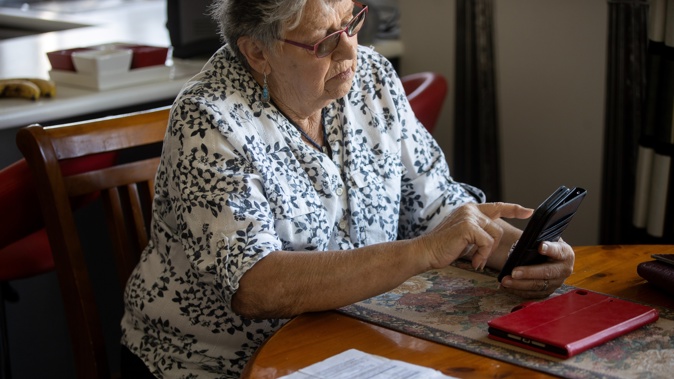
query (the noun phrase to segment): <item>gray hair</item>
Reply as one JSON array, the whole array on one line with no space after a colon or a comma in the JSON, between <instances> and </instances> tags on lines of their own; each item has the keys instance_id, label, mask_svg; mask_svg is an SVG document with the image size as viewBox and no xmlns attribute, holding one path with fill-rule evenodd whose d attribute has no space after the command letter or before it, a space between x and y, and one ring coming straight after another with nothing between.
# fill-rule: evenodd
<instances>
[{"instance_id":1,"label":"gray hair","mask_svg":"<svg viewBox=\"0 0 674 379\"><path fill-rule=\"evenodd\" d=\"M243 36L249 36L261 42L268 48L272 50L278 47L278 41L287 30L292 30L298 26L308 0L215 0L211 7L211 15L219 25L219 33L224 42L230 46L242 64L249 68L248 62L237 46L238 39ZM337 0L315 0L320 2L325 6L329 3L335 2Z\"/></svg>"}]
</instances>

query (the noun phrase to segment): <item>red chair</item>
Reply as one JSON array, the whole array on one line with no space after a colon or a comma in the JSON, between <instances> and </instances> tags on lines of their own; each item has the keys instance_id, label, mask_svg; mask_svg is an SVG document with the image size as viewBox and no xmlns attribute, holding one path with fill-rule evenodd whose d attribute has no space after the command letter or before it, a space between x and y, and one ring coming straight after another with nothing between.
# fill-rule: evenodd
<instances>
[{"instance_id":1,"label":"red chair","mask_svg":"<svg viewBox=\"0 0 674 379\"><path fill-rule=\"evenodd\" d=\"M5 301L18 301L18 295L9 285L10 281L32 277L54 270L54 261L45 228L33 178L26 161L22 159L0 171L0 206L3 216L0 220L0 340L2 352L1 361L2 377L9 379L11 375L8 336L5 308ZM63 162L62 169L73 174L111 166L116 158L116 154L103 154L97 156ZM72 207L78 208L93 200L96 196L73 198Z\"/></svg>"},{"instance_id":2,"label":"red chair","mask_svg":"<svg viewBox=\"0 0 674 379\"><path fill-rule=\"evenodd\" d=\"M432 72L422 72L403 76L401 80L404 88L412 108L417 118L426 128L431 134L434 130L447 93L447 81L442 75Z\"/></svg>"}]
</instances>

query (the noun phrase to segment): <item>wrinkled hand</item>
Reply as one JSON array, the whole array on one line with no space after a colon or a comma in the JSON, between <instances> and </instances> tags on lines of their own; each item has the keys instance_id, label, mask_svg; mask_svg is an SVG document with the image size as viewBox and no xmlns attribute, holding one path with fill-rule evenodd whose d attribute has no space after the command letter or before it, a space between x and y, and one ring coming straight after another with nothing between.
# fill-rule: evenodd
<instances>
[{"instance_id":1,"label":"wrinkled hand","mask_svg":"<svg viewBox=\"0 0 674 379\"><path fill-rule=\"evenodd\" d=\"M470 203L460 206L444 219L441 224L431 232L420 238L423 245L422 249L427 255L430 268L440 268L445 267L465 254L472 244L471 256L472 266L477 269L484 268L488 259L498 246L504 233L503 227L494 221L502 217L526 219L531 216L533 210L516 204L506 203L496 203L474 204Z\"/></svg>"},{"instance_id":2,"label":"wrinkled hand","mask_svg":"<svg viewBox=\"0 0 674 379\"><path fill-rule=\"evenodd\" d=\"M525 298L540 298L548 296L561 286L565 280L572 274L575 258L574 250L567 243L560 239L558 242L545 242L540 245L539 249L539 253L548 257L548 261L544 263L536 265L515 267L512 272L511 276L505 276L501 281L501 285L506 291Z\"/></svg>"}]
</instances>

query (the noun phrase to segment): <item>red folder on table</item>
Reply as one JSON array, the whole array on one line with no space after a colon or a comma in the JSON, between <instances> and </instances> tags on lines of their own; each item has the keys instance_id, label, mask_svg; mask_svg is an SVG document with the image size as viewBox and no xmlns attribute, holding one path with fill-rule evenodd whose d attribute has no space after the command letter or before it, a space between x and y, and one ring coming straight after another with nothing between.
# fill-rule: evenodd
<instances>
[{"instance_id":1,"label":"red folder on table","mask_svg":"<svg viewBox=\"0 0 674 379\"><path fill-rule=\"evenodd\" d=\"M591 291L577 289L539 302L528 303L517 308L513 312L489 321L489 338L546 354L565 359L650 323L655 322L660 314L654 308Z\"/></svg>"}]
</instances>

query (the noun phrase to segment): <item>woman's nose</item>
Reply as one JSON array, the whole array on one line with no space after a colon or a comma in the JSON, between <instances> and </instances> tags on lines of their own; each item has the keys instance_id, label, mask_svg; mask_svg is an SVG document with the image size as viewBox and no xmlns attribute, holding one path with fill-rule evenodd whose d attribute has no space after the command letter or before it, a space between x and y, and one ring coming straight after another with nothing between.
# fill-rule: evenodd
<instances>
[{"instance_id":1,"label":"woman's nose","mask_svg":"<svg viewBox=\"0 0 674 379\"><path fill-rule=\"evenodd\" d=\"M335 50L332 55L333 59L338 60L354 59L357 55L357 49L358 41L357 34L349 38L348 33L344 32L340 34L340 40Z\"/></svg>"}]
</instances>

